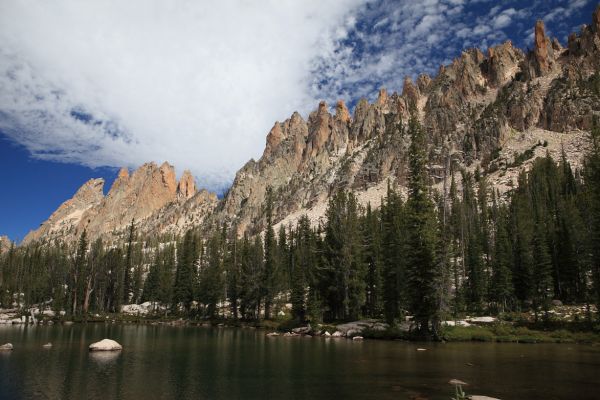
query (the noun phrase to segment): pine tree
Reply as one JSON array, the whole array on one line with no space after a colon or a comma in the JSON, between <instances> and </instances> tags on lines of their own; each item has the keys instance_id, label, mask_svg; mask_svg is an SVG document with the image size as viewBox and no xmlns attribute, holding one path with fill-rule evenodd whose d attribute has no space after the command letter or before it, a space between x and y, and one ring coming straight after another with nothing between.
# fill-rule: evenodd
<instances>
[{"instance_id":1,"label":"pine tree","mask_svg":"<svg viewBox=\"0 0 600 400\"><path fill-rule=\"evenodd\" d=\"M271 187L267 187L264 209L265 207L266 225L264 245L264 252L265 258L264 262L263 275L261 280L262 284L262 294L264 298L264 302L265 306L264 310L265 314L265 319L270 319L271 315L271 307L275 290L275 277L277 273L276 269L277 265L277 244L273 227L273 192Z\"/></svg>"},{"instance_id":2,"label":"pine tree","mask_svg":"<svg viewBox=\"0 0 600 400\"><path fill-rule=\"evenodd\" d=\"M382 311L383 292L381 244L381 224L378 211L373 212L370 205L368 203L365 216L361 219L362 232L363 234L364 262L367 266L366 287L366 295L365 314L372 318L376 318L380 316Z\"/></svg>"},{"instance_id":3,"label":"pine tree","mask_svg":"<svg viewBox=\"0 0 600 400\"><path fill-rule=\"evenodd\" d=\"M591 255L589 260L593 286L593 295L588 299L600 306L600 120L596 117L593 121L593 126L591 132L591 137L592 147L590 151L586 156L584 162L584 169L585 195L587 203L587 208L588 246Z\"/></svg>"},{"instance_id":4,"label":"pine tree","mask_svg":"<svg viewBox=\"0 0 600 400\"><path fill-rule=\"evenodd\" d=\"M197 256L197 253L194 234L190 230L186 232L179 254L174 286L174 305L182 304L187 312L189 312L193 300L194 288L196 281L196 272L195 264Z\"/></svg>"},{"instance_id":5,"label":"pine tree","mask_svg":"<svg viewBox=\"0 0 600 400\"><path fill-rule=\"evenodd\" d=\"M77 249L73 263L71 275L71 315L78 315L78 301L81 291L81 279L87 260L87 246L88 248L87 233L85 228L79 239Z\"/></svg>"},{"instance_id":6,"label":"pine tree","mask_svg":"<svg viewBox=\"0 0 600 400\"><path fill-rule=\"evenodd\" d=\"M424 336L429 336L431 332L436 337L439 321L439 286L438 282L439 278L438 263L436 259L437 223L433 203L429 195L429 178L427 174L426 164L427 160L425 135L417 119L413 115L409 123L409 133L411 137L411 143L409 153L409 173L407 209L407 227L408 231L407 254L407 281L410 309L413 313L419 333Z\"/></svg>"},{"instance_id":7,"label":"pine tree","mask_svg":"<svg viewBox=\"0 0 600 400\"><path fill-rule=\"evenodd\" d=\"M132 219L131 223L128 230L128 234L127 247L124 268L124 273L121 297L123 304L129 303L131 290L132 290L132 277L131 277L133 265L133 243L135 239L135 221Z\"/></svg>"}]
</instances>

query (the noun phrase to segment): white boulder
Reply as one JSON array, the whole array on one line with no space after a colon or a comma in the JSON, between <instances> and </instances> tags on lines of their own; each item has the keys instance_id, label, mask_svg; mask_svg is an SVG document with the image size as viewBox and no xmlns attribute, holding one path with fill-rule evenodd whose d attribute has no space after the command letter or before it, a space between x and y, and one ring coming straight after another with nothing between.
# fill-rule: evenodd
<instances>
[{"instance_id":1,"label":"white boulder","mask_svg":"<svg viewBox=\"0 0 600 400\"><path fill-rule=\"evenodd\" d=\"M113 340L109 339L104 339L102 340L94 343L89 346L89 350L92 351L115 351L122 350L122 346L120 344Z\"/></svg>"},{"instance_id":2,"label":"white boulder","mask_svg":"<svg viewBox=\"0 0 600 400\"><path fill-rule=\"evenodd\" d=\"M354 341L362 341L364 338L361 336L355 336L351 339Z\"/></svg>"},{"instance_id":3,"label":"white boulder","mask_svg":"<svg viewBox=\"0 0 600 400\"><path fill-rule=\"evenodd\" d=\"M473 323L492 323L496 321L496 318L489 316L483 316L481 317L475 317L468 319L468 322Z\"/></svg>"},{"instance_id":4,"label":"white boulder","mask_svg":"<svg viewBox=\"0 0 600 400\"><path fill-rule=\"evenodd\" d=\"M52 348L52 343L47 343L42 346L44 348Z\"/></svg>"},{"instance_id":5,"label":"white boulder","mask_svg":"<svg viewBox=\"0 0 600 400\"><path fill-rule=\"evenodd\" d=\"M342 332L338 331L335 332L330 336L335 337L342 337L345 335Z\"/></svg>"},{"instance_id":6,"label":"white boulder","mask_svg":"<svg viewBox=\"0 0 600 400\"><path fill-rule=\"evenodd\" d=\"M0 345L0 351L8 351L13 350L13 345L10 343L5 343L7 344Z\"/></svg>"}]
</instances>

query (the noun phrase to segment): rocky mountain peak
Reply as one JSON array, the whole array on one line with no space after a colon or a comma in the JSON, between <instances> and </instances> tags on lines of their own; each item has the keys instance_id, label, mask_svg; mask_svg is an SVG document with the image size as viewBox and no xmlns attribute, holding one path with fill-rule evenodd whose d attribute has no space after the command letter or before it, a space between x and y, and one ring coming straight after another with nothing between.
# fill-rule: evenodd
<instances>
[{"instance_id":1,"label":"rocky mountain peak","mask_svg":"<svg viewBox=\"0 0 600 400\"><path fill-rule=\"evenodd\" d=\"M319 103L318 110L310 114L308 122L308 130L309 132L307 145L304 154L304 159L312 159L318 154L328 141L331 133L331 121L332 117L328 110L327 104L324 100Z\"/></svg>"},{"instance_id":2,"label":"rocky mountain peak","mask_svg":"<svg viewBox=\"0 0 600 400\"><path fill-rule=\"evenodd\" d=\"M378 97L376 101L376 104L380 106L383 106L387 104L388 98L388 94L386 89L384 88L380 88L378 93Z\"/></svg>"},{"instance_id":3,"label":"rocky mountain peak","mask_svg":"<svg viewBox=\"0 0 600 400\"><path fill-rule=\"evenodd\" d=\"M272 128L269 132L266 139L266 144L265 149L263 153L263 157L270 157L273 153L279 146L283 139L283 133L281 129L281 125L279 122L275 122L274 126Z\"/></svg>"},{"instance_id":4,"label":"rocky mountain peak","mask_svg":"<svg viewBox=\"0 0 600 400\"><path fill-rule=\"evenodd\" d=\"M179 181L177 189L177 195L179 199L187 200L196 194L196 189L195 180L193 176L189 170L185 170L182 175Z\"/></svg>"},{"instance_id":5,"label":"rocky mountain peak","mask_svg":"<svg viewBox=\"0 0 600 400\"><path fill-rule=\"evenodd\" d=\"M336 120L346 123L350 122L351 119L349 111L345 104L346 103L342 100L338 100L336 106L336 112L335 116Z\"/></svg>"},{"instance_id":6,"label":"rocky mountain peak","mask_svg":"<svg viewBox=\"0 0 600 400\"><path fill-rule=\"evenodd\" d=\"M522 51L514 47L513 46L511 41L507 41L502 44L488 49L488 61L487 76L492 86L501 86L511 79L519 68L519 64L524 58Z\"/></svg>"},{"instance_id":7,"label":"rocky mountain peak","mask_svg":"<svg viewBox=\"0 0 600 400\"><path fill-rule=\"evenodd\" d=\"M97 178L95 179L91 179L84 183L77 191L73 197L73 200L81 201L83 203L92 203L100 201L104 196L103 190L105 181L101 178Z\"/></svg>"},{"instance_id":8,"label":"rocky mountain peak","mask_svg":"<svg viewBox=\"0 0 600 400\"><path fill-rule=\"evenodd\" d=\"M412 106L416 106L419 96L419 88L413 84L413 82L410 76L406 76L404 79L402 94L403 97L407 99Z\"/></svg>"},{"instance_id":9,"label":"rocky mountain peak","mask_svg":"<svg viewBox=\"0 0 600 400\"><path fill-rule=\"evenodd\" d=\"M536 71L538 76L542 76L548 73L550 69L550 61L548 52L548 48L550 44L549 38L545 35L545 28L544 24L542 20L537 20L535 25L534 36L534 52L536 64Z\"/></svg>"},{"instance_id":10,"label":"rocky mountain peak","mask_svg":"<svg viewBox=\"0 0 600 400\"><path fill-rule=\"evenodd\" d=\"M0 254L6 251L10 248L12 242L11 241L6 235L2 235L1 237L0 235Z\"/></svg>"},{"instance_id":11,"label":"rocky mountain peak","mask_svg":"<svg viewBox=\"0 0 600 400\"><path fill-rule=\"evenodd\" d=\"M432 81L431 77L427 74L423 74L418 75L417 81L417 85L421 93L425 93L429 88Z\"/></svg>"}]
</instances>

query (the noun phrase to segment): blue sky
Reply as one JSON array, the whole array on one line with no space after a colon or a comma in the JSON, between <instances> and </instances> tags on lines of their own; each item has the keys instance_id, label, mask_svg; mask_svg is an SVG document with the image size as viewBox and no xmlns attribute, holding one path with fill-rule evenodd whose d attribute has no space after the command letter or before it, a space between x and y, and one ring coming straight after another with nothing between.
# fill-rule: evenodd
<instances>
[{"instance_id":1,"label":"blue sky","mask_svg":"<svg viewBox=\"0 0 600 400\"><path fill-rule=\"evenodd\" d=\"M362 96L373 100L379 87L400 91L404 77L426 72L434 76L440 64L447 64L464 49L472 47L486 48L510 39L521 48L531 47L534 21L541 17L546 23L547 32L565 44L567 35L589 21L597 3L591 0L510 1L458 0L387 1L383 0L280 1L248 2L240 0L227 0L211 5L185 0L167 3L157 0L132 0L124 4L116 0L81 2L73 0L41 1L0 3L0 232L18 240L42 222L88 178L105 177L108 189L121 165L132 169L147 161L173 163L179 173L190 168L200 185L217 191L228 187L236 171L250 158L261 155L266 135L275 120L283 120L297 110L306 116L322 98L331 105L341 97L351 106Z\"/></svg>"}]
</instances>

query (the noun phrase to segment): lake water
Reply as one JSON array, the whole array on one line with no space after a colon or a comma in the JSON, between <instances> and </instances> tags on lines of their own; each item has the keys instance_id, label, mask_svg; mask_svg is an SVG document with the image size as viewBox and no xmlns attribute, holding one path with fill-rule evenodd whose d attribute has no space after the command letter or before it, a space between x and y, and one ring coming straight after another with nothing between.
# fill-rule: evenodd
<instances>
[{"instance_id":1,"label":"lake water","mask_svg":"<svg viewBox=\"0 0 600 400\"><path fill-rule=\"evenodd\" d=\"M304 399L400 399L421 398L449 400L454 388L447 383L452 377L468 382L467 394L480 394L507 399L600 399L600 348L583 345L544 345L469 343L431 344L379 341L356 342L344 339L265 337L265 331L249 329L90 324L65 326L0 326L0 344L10 342L15 346L13 352L0 352L0 399ZM119 353L88 353L88 345L105 337L115 339L125 347ZM54 343L51 349L41 348L47 342ZM426 347L428 351L416 351L417 347Z\"/></svg>"}]
</instances>

